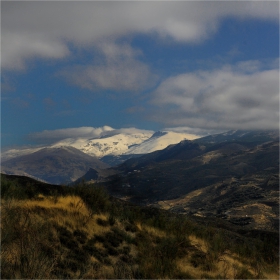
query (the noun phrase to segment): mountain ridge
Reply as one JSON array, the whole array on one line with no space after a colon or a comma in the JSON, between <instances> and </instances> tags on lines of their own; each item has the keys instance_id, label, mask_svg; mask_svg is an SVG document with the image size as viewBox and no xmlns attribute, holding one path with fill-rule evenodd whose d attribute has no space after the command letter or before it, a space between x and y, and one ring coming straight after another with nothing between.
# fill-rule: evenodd
<instances>
[{"instance_id":1,"label":"mountain ridge","mask_svg":"<svg viewBox=\"0 0 280 280\"><path fill-rule=\"evenodd\" d=\"M54 148L68 146L73 147L87 154L101 158L105 156L115 156L135 154L144 154L158 150L163 149L169 145L177 143L184 139L193 139L198 138L198 136L184 133L178 133L169 131L163 132L160 131L156 132L145 132L129 133L105 134L95 138L67 138L52 144L41 147L19 149L11 149L6 151L1 154L2 162L19 156L33 153L45 148Z\"/></svg>"},{"instance_id":2,"label":"mountain ridge","mask_svg":"<svg viewBox=\"0 0 280 280\"><path fill-rule=\"evenodd\" d=\"M104 169L110 167L95 157L86 154L75 148L71 147L50 148L48 147L27 155L25 155L10 159L1 164L2 173L20 175L28 174L34 177L49 183L58 184L65 183L69 183L77 179L86 173L90 167L97 169Z\"/></svg>"}]
</instances>

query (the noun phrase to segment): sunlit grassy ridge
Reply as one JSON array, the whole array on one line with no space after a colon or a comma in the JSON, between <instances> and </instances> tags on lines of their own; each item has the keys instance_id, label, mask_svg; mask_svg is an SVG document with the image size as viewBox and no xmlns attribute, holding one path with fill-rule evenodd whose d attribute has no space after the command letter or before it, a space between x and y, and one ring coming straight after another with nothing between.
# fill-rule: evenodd
<instances>
[{"instance_id":1,"label":"sunlit grassy ridge","mask_svg":"<svg viewBox=\"0 0 280 280\"><path fill-rule=\"evenodd\" d=\"M81 185L73 187L61 187L51 189L44 185L37 185L32 181L22 184L21 180L12 180L6 176L2 176L1 221L1 243L2 247L1 256L2 269L0 278L17 279L21 278L42 279L75 279L79 278L86 279L102 278L125 279L147 278L218 279L248 279L257 278L278 279L278 238L277 234L246 233L242 234L199 224L186 218L153 208L135 206L110 198L101 187Z\"/></svg>"}]
</instances>

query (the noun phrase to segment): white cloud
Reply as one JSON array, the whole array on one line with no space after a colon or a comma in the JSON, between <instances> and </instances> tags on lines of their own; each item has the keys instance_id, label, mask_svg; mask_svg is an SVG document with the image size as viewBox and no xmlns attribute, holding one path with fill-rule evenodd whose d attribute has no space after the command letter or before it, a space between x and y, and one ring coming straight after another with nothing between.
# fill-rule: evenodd
<instances>
[{"instance_id":1,"label":"white cloud","mask_svg":"<svg viewBox=\"0 0 280 280\"><path fill-rule=\"evenodd\" d=\"M1 60L1 66L5 69L7 68L11 70L21 70L25 68L25 59L33 57L39 57L44 58L55 59L62 58L66 56L70 53L67 47L64 43L59 40L52 39L48 40L44 35L22 34L5 33L5 31L1 37L2 42Z\"/></svg>"},{"instance_id":2,"label":"white cloud","mask_svg":"<svg viewBox=\"0 0 280 280\"><path fill-rule=\"evenodd\" d=\"M140 134L138 133L153 134L154 132L155 131L140 129L132 127L128 128L126 128L114 129L114 130L102 133L101 136L112 136L118 134Z\"/></svg>"},{"instance_id":3,"label":"white cloud","mask_svg":"<svg viewBox=\"0 0 280 280\"><path fill-rule=\"evenodd\" d=\"M112 127L108 126L104 126L99 128L89 127L67 128L66 129L46 130L45 130L41 132L30 133L28 137L32 140L39 142L52 142L57 141L62 139L73 138L96 138L101 137L102 133L111 131L115 130Z\"/></svg>"},{"instance_id":4,"label":"white cloud","mask_svg":"<svg viewBox=\"0 0 280 280\"><path fill-rule=\"evenodd\" d=\"M98 62L94 64L76 65L71 68L69 68L60 71L59 75L64 77L71 83L83 88L92 90L105 89L121 91L140 91L154 84L156 80L156 75L152 74L148 66L137 59L141 52L131 48L128 44L117 44L110 42L98 43L98 49L101 56Z\"/></svg>"},{"instance_id":5,"label":"white cloud","mask_svg":"<svg viewBox=\"0 0 280 280\"><path fill-rule=\"evenodd\" d=\"M222 19L229 16L243 19L254 18L273 20L279 20L279 1L179 1L175 2L155 1L150 2L142 1L131 2L84 1L47 1L1 1L1 15L2 65L3 69L21 69L25 67L26 60L33 57L52 58L63 58L69 54L68 43L80 48L92 46L105 39L114 40L135 33L158 34L159 36L171 38L178 41L193 43L199 42L206 39L216 31Z\"/></svg>"},{"instance_id":6,"label":"white cloud","mask_svg":"<svg viewBox=\"0 0 280 280\"><path fill-rule=\"evenodd\" d=\"M29 139L38 143L53 143L62 140L72 138L70 139L86 138L84 139L98 138L107 136L111 136L122 133L126 134L139 133L153 133L153 131L147 130L143 130L135 128L125 128L115 129L109 126L97 127L99 128L91 127L85 127L71 128L51 130L45 130L41 132L37 132L29 134L28 137Z\"/></svg>"},{"instance_id":7,"label":"white cloud","mask_svg":"<svg viewBox=\"0 0 280 280\"><path fill-rule=\"evenodd\" d=\"M162 82L153 94L153 99L152 103L158 107L153 116L153 119L164 123L168 125L177 126L199 127L205 129L278 129L279 123L279 69L260 70L260 63L254 62L244 62L239 64L235 67L225 66L220 69L209 71L198 71L194 73L187 73L169 78Z\"/></svg>"},{"instance_id":8,"label":"white cloud","mask_svg":"<svg viewBox=\"0 0 280 280\"><path fill-rule=\"evenodd\" d=\"M186 126L180 126L178 127L170 127L162 129L164 131L170 131L180 133L184 133L201 136L201 137L204 136L216 134L221 133L225 131L225 129L208 129L194 128Z\"/></svg>"}]
</instances>

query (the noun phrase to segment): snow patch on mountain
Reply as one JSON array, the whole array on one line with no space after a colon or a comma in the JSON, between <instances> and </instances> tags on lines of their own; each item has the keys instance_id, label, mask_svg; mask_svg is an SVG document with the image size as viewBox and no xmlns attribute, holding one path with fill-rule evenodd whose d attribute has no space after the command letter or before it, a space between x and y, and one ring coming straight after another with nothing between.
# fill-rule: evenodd
<instances>
[{"instance_id":1,"label":"snow patch on mountain","mask_svg":"<svg viewBox=\"0 0 280 280\"><path fill-rule=\"evenodd\" d=\"M128 150L130 146L139 144L151 137L152 133L137 133L133 134L119 134L111 136L94 139L67 139L60 141L51 147L71 146L76 148L87 154L98 157L102 157L108 155L120 155L124 153Z\"/></svg>"},{"instance_id":2,"label":"snow patch on mountain","mask_svg":"<svg viewBox=\"0 0 280 280\"><path fill-rule=\"evenodd\" d=\"M147 130L143 130L127 128L115 130L107 126L107 131L101 133L98 137L94 138L90 135L87 137L68 137L53 144L42 147L27 148L21 149L11 149L1 154L2 162L16 157L30 154L38 151L44 148L52 148L73 147L89 155L101 158L108 155L112 156L136 154L144 154L163 149L172 144L176 144L183 140L192 140L200 137L199 136L191 134L168 131L161 131L155 132ZM69 133L65 135L69 136Z\"/></svg>"},{"instance_id":3,"label":"snow patch on mountain","mask_svg":"<svg viewBox=\"0 0 280 280\"><path fill-rule=\"evenodd\" d=\"M183 140L193 140L199 138L199 136L185 133L178 133L169 131L167 132L158 131L153 134L150 138L144 141L140 144L132 147L128 149L129 150L123 154L143 154L150 153L157 150L161 150L172 144L176 144L182 141Z\"/></svg>"}]
</instances>

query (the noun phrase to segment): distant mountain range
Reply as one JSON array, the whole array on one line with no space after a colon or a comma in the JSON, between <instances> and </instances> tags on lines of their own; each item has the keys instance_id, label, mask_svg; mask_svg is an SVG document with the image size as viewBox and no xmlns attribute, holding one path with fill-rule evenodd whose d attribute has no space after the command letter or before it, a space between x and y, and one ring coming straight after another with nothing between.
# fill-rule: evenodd
<instances>
[{"instance_id":1,"label":"distant mountain range","mask_svg":"<svg viewBox=\"0 0 280 280\"><path fill-rule=\"evenodd\" d=\"M2 162L1 171L2 173L18 175L23 175L38 179L42 181L54 184L66 184L76 180L82 176L91 168L98 170L110 167L95 157L86 154L75 148L67 146L69 147L45 148L28 155L19 156Z\"/></svg>"},{"instance_id":2,"label":"distant mountain range","mask_svg":"<svg viewBox=\"0 0 280 280\"><path fill-rule=\"evenodd\" d=\"M230 141L239 141L246 142L254 144L261 143L274 140L279 139L279 133L278 131L264 130L255 131L257 130L250 131L238 130L232 130L227 132L218 134L211 135L197 139L196 138L195 142L200 143L218 143Z\"/></svg>"},{"instance_id":3,"label":"distant mountain range","mask_svg":"<svg viewBox=\"0 0 280 280\"><path fill-rule=\"evenodd\" d=\"M223 154L227 148L230 152L242 150L242 151L261 143L277 139L279 133L271 131L230 131L225 133L198 138L194 135L165 131L160 131L153 133L121 133L114 135L108 134L96 139L67 139L48 146L38 148L18 149L9 150L2 154L2 172L8 174L25 175L54 184L74 182L87 173L90 168L96 170L98 174L98 180L103 180L104 178L117 172L121 172L131 164L131 170L167 160L186 160L201 155L205 153L205 149L209 152L216 149L215 144L234 142L230 145L224 146ZM113 168L107 169L109 166L114 166L123 163L117 170Z\"/></svg>"},{"instance_id":4,"label":"distant mountain range","mask_svg":"<svg viewBox=\"0 0 280 280\"><path fill-rule=\"evenodd\" d=\"M138 134L131 135L119 134L98 139L62 141L50 147L41 148L32 153L30 149L28 154L15 157L2 161L2 173L28 176L53 184L80 182L101 182L112 195L130 202L145 205L151 205L184 214L189 213L202 217L209 216L220 217L234 223L248 226L252 224L256 228L277 228L279 224L279 138L278 131L241 131L237 130L187 141L186 135L169 132L158 132L151 135ZM122 163L112 167L101 161L105 159L113 164ZM100 158L93 156L93 151L98 151ZM60 146L67 143L74 146Z\"/></svg>"},{"instance_id":5,"label":"distant mountain range","mask_svg":"<svg viewBox=\"0 0 280 280\"><path fill-rule=\"evenodd\" d=\"M7 174L22 175L28 176L43 181L54 184L66 183L70 183L75 181L82 176L91 168L98 170L98 177L99 179L112 173L100 171L112 165L116 165L134 156L148 153L157 150L163 149L172 144L177 143L184 139L194 139L198 136L182 133L166 132L158 132L154 133L148 132L143 133L121 133L113 135L108 134L98 138L94 139L76 138L78 139L66 139L48 146L23 149L12 149L2 153L1 158L2 161L1 166L2 172Z\"/></svg>"},{"instance_id":6,"label":"distant mountain range","mask_svg":"<svg viewBox=\"0 0 280 280\"><path fill-rule=\"evenodd\" d=\"M131 202L144 205L151 205L184 214L189 213L203 217L208 216L221 217L237 224L255 227L261 229L269 228L274 229L279 226L279 138L278 131L260 132L234 131L218 135L199 139L193 141L185 140L177 144L169 146L163 150L157 151L135 158L129 159L120 165L113 168L116 172L109 182L105 184L109 192L113 195Z\"/></svg>"},{"instance_id":7,"label":"distant mountain range","mask_svg":"<svg viewBox=\"0 0 280 280\"><path fill-rule=\"evenodd\" d=\"M136 133L122 133L110 135L110 133L102 135L101 137L92 139L84 138L70 138L62 140L54 144L42 147L11 149L3 152L1 156L2 162L12 158L33 153L44 148L56 148L69 146L77 149L89 155L100 158L107 156L114 156L138 154L144 154L163 149L169 145L178 143L181 141L186 139L191 140L198 138L200 136L184 133L178 133L169 131L167 132L163 132L159 131L154 133L150 132Z\"/></svg>"}]
</instances>

